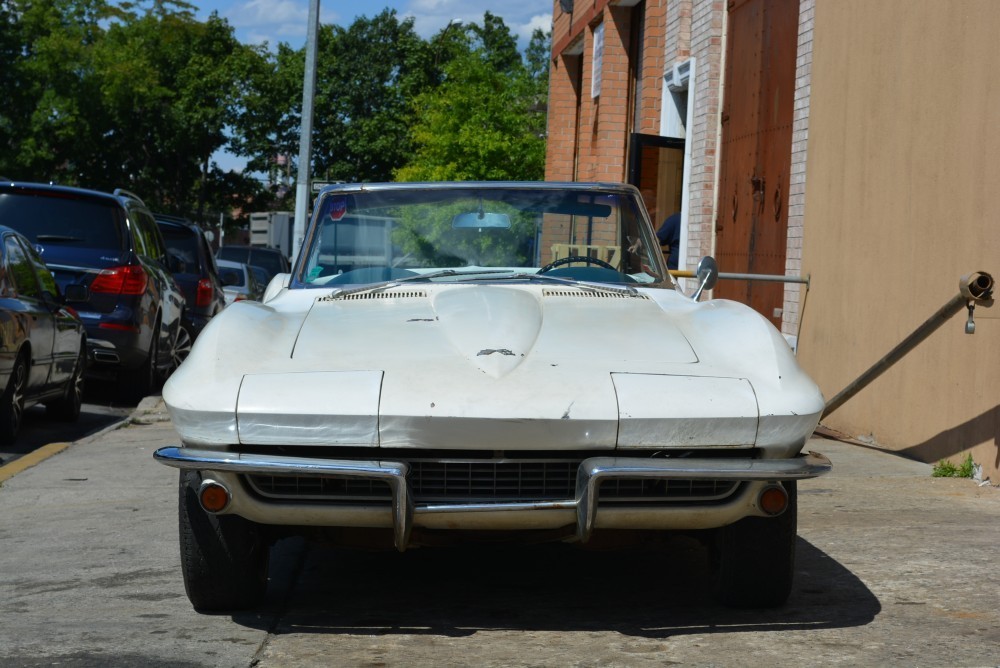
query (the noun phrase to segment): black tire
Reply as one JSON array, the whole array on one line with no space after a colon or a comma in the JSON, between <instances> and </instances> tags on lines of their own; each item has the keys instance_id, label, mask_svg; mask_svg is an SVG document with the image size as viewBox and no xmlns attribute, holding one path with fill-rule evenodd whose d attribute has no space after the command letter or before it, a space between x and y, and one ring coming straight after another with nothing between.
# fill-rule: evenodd
<instances>
[{"instance_id":1,"label":"black tire","mask_svg":"<svg viewBox=\"0 0 1000 668\"><path fill-rule=\"evenodd\" d=\"M67 385L64 395L60 399L46 403L47 415L59 421L74 422L79 418L83 401L84 385L84 375L86 363L86 350L84 346L80 352L73 374Z\"/></svg>"},{"instance_id":2,"label":"black tire","mask_svg":"<svg viewBox=\"0 0 1000 668\"><path fill-rule=\"evenodd\" d=\"M179 483L179 540L182 571L187 596L196 610L206 612L234 611L253 607L262 600L266 591L269 546L263 537L259 526L236 515L212 515L203 510L197 500L197 492L202 480L201 475L194 471L181 471Z\"/></svg>"},{"instance_id":3,"label":"black tire","mask_svg":"<svg viewBox=\"0 0 1000 668\"><path fill-rule=\"evenodd\" d=\"M157 388L158 373L157 366L159 331L159 322L154 328L149 351L143 362L135 369L125 369L120 372L120 379L119 391L124 400L130 402L138 402L155 392Z\"/></svg>"},{"instance_id":4,"label":"black tire","mask_svg":"<svg viewBox=\"0 0 1000 668\"><path fill-rule=\"evenodd\" d=\"M25 393L28 377L28 356L22 351L16 359L7 385L0 400L0 443L10 444L14 441L20 429L23 419L25 399Z\"/></svg>"},{"instance_id":5,"label":"black tire","mask_svg":"<svg viewBox=\"0 0 1000 668\"><path fill-rule=\"evenodd\" d=\"M771 518L759 517L747 518L717 530L713 554L714 592L717 600L729 606L741 608L764 608L782 606L790 594L794 571L797 524L797 487L795 481L783 483L789 495L789 506L780 516Z\"/></svg>"}]
</instances>

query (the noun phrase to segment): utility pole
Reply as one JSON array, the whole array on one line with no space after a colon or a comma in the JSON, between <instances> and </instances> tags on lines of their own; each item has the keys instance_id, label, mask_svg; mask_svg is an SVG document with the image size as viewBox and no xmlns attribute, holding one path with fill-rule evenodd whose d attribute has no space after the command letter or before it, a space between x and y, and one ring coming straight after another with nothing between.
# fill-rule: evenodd
<instances>
[{"instance_id":1,"label":"utility pole","mask_svg":"<svg viewBox=\"0 0 1000 668\"><path fill-rule=\"evenodd\" d=\"M309 6L302 107L300 145L295 204L293 242L291 251L294 264L304 239L309 204L313 117L319 19L319 0L309 0Z\"/></svg>"}]
</instances>

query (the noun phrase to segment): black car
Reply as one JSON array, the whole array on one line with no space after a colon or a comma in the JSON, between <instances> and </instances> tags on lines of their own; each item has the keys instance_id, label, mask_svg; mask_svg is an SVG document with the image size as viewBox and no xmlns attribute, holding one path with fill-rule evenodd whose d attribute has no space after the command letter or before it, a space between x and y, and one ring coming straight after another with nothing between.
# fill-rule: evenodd
<instances>
[{"instance_id":1,"label":"black car","mask_svg":"<svg viewBox=\"0 0 1000 668\"><path fill-rule=\"evenodd\" d=\"M289 273L290 267L288 260L280 250L273 248L256 246L228 245L219 248L216 254L216 259L240 263L263 268L267 273L267 282L278 273Z\"/></svg>"},{"instance_id":2,"label":"black car","mask_svg":"<svg viewBox=\"0 0 1000 668\"><path fill-rule=\"evenodd\" d=\"M221 311L226 305L222 283L216 263L207 239L202 229L188 219L162 214L155 214L156 221L170 254L174 277L184 294L187 305L182 331L175 352L178 363L186 357L193 341L214 315Z\"/></svg>"},{"instance_id":3,"label":"black car","mask_svg":"<svg viewBox=\"0 0 1000 668\"><path fill-rule=\"evenodd\" d=\"M60 420L74 421L79 417L83 392L83 375L86 364L85 334L83 324L73 309L67 306L52 275L28 240L10 228L0 226L0 391L0 443L11 443L20 429L25 408L36 403L44 403L50 416ZM87 300L87 290L81 285L68 286L68 300Z\"/></svg>"},{"instance_id":4,"label":"black car","mask_svg":"<svg viewBox=\"0 0 1000 668\"><path fill-rule=\"evenodd\" d=\"M134 401L156 390L158 381L174 367L174 348L181 328L185 300L171 273L166 246L151 212L137 196L119 189L111 193L52 185L0 182L0 224L16 229L33 243L63 291L70 284L84 284L89 290L89 299L76 307L87 331L88 377L117 378L122 395Z\"/></svg>"}]
</instances>

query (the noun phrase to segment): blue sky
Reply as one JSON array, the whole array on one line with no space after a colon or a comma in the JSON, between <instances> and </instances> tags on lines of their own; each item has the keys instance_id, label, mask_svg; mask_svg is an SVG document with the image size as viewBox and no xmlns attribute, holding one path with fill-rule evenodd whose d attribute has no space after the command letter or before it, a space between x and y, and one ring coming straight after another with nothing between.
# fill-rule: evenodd
<instances>
[{"instance_id":1,"label":"blue sky","mask_svg":"<svg viewBox=\"0 0 1000 668\"><path fill-rule=\"evenodd\" d=\"M471 22L480 22L486 10L500 17L518 38L523 49L535 27L548 31L551 27L553 3L549 0L334 0L320 0L320 18L322 23L332 23L347 26L359 15L372 16L387 8L395 9L400 17L414 17L416 31L426 39L455 19ZM279 42L285 42L296 48L304 45L308 12L308 0L189 0L200 10L195 14L203 19L215 10L235 28L237 37L241 42L257 44L267 41L272 47Z\"/></svg>"}]
</instances>

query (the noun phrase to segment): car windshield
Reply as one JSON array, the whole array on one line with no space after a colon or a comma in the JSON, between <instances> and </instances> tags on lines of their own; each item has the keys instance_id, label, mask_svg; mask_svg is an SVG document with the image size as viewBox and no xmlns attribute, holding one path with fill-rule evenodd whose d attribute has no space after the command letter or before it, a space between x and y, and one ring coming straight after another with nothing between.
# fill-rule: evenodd
<instances>
[{"instance_id":1,"label":"car windshield","mask_svg":"<svg viewBox=\"0 0 1000 668\"><path fill-rule=\"evenodd\" d=\"M516 279L535 280L542 276L552 279L617 284L669 283L656 239L637 194L632 188L544 184L438 184L340 187L324 191L316 205L313 220L294 273L293 288L367 284L401 280L459 281Z\"/></svg>"},{"instance_id":2,"label":"car windshield","mask_svg":"<svg viewBox=\"0 0 1000 668\"><path fill-rule=\"evenodd\" d=\"M187 272L197 272L198 242L197 233L193 230L173 226L161 225L160 230L170 253L185 263Z\"/></svg>"},{"instance_id":3,"label":"car windshield","mask_svg":"<svg viewBox=\"0 0 1000 668\"><path fill-rule=\"evenodd\" d=\"M121 227L116 207L112 202L73 196L68 194L22 191L0 194L0 223L19 231L34 244L90 248L122 249L124 245L120 232Z\"/></svg>"}]
</instances>

